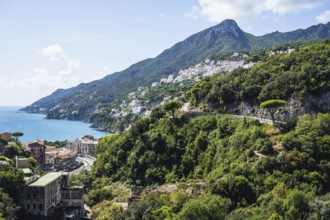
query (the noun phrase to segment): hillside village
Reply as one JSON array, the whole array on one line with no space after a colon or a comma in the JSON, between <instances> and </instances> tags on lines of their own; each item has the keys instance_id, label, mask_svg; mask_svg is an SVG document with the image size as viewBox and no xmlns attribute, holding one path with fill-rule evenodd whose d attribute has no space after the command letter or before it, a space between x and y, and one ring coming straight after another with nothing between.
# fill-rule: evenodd
<instances>
[{"instance_id":1,"label":"hillside village","mask_svg":"<svg viewBox=\"0 0 330 220\"><path fill-rule=\"evenodd\" d=\"M171 100L180 100L184 102L182 107L180 109L185 112L189 110L189 105L186 100L182 100L185 94L193 84L207 77L210 77L217 73L224 74L229 73L236 69L241 68L247 69L255 65L257 61L253 60L251 53L237 52L233 53L229 53L219 58L217 57L213 57L186 69L181 70L176 74L172 74L165 78L161 78L159 82L154 82L149 86L141 86L134 92L130 93L115 104L112 104L110 109L104 108L97 109L92 115L110 115L110 119L107 119L112 122L107 125L96 123L96 128L102 130L106 130L117 133L123 129L128 130L131 125L139 118L143 116L150 116L153 108L158 105L162 105ZM270 57L276 55L290 53L295 49L288 47L268 51L268 56Z\"/></svg>"},{"instance_id":2,"label":"hillside village","mask_svg":"<svg viewBox=\"0 0 330 220\"><path fill-rule=\"evenodd\" d=\"M241 67L244 68L249 68L255 64L252 62L245 63L245 59L249 57L246 53L233 53L229 58L223 60L207 59L200 63L194 66L187 69L181 70L176 74L172 74L165 78L160 79L160 81L152 83L150 87L146 86L142 86L138 87L137 91L129 93L127 97L121 101L118 107L115 107L110 110L110 114L119 121L124 118L132 114L136 115L135 119L142 116L150 116L152 108L159 104L162 105L172 99L177 100L183 99L182 97L174 96L169 93L167 95L157 102L152 102L146 98L148 94L153 91L156 91L163 87L174 85L179 87L183 87L185 83L189 81L192 83L197 82L206 77L212 76L216 73L227 73ZM125 128L127 129L134 121L130 121L130 124Z\"/></svg>"}]
</instances>

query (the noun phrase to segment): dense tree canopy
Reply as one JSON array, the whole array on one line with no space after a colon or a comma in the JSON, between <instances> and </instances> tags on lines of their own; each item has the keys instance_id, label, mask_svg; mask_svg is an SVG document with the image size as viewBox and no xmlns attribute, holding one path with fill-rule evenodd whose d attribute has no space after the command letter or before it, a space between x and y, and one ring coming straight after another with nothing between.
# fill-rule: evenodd
<instances>
[{"instance_id":1,"label":"dense tree canopy","mask_svg":"<svg viewBox=\"0 0 330 220\"><path fill-rule=\"evenodd\" d=\"M23 172L9 165L0 165L0 219L3 218L7 220L12 220L16 219L18 215L18 211L19 211L23 204L22 196L24 191L25 183L23 177Z\"/></svg>"},{"instance_id":2,"label":"dense tree canopy","mask_svg":"<svg viewBox=\"0 0 330 220\"><path fill-rule=\"evenodd\" d=\"M0 219L13 220L17 219L16 218L16 214L19 209L19 207L14 203L13 202L11 197L9 197L9 195L1 190L1 187L0 190Z\"/></svg>"},{"instance_id":3,"label":"dense tree canopy","mask_svg":"<svg viewBox=\"0 0 330 220\"><path fill-rule=\"evenodd\" d=\"M295 49L291 52L270 55L269 53L265 53L259 58L260 62L256 63L253 67L246 69L243 68L237 69L230 73L225 75L221 74L201 81L193 86L189 92L190 103L194 106L206 104L211 108L226 112L231 105L242 101L258 105L262 102L272 99L276 99L287 100L292 97L299 99L311 96L317 96L330 90L330 43L326 41L322 43Z\"/></svg>"},{"instance_id":4,"label":"dense tree canopy","mask_svg":"<svg viewBox=\"0 0 330 220\"><path fill-rule=\"evenodd\" d=\"M206 199L197 195L182 195L182 204L177 207L171 197L176 194L168 193L165 200L155 200L158 196L151 194L140 203L131 206L128 210L123 212L121 216L142 216L146 219L152 218L188 219L192 216L198 217L200 212L216 215L227 216L258 216L262 219L282 217L290 219L303 219L313 214L317 215L327 207L324 202L317 202L315 198L330 191L329 169L330 143L330 114L319 114L316 116L306 115L302 117L288 130L281 134L277 128L267 124L260 124L257 120L233 118L229 116L214 115L202 116L193 119L179 118L175 120L168 118L150 119L145 117L139 121L126 133L119 135L111 135L102 139L99 146L96 164L93 169L93 174L97 177L107 178L110 182L119 181L127 184L149 186L193 179L205 179L210 198ZM229 204L222 209L213 210L211 204L203 205L205 201L214 199L216 205L218 200L223 204Z\"/></svg>"},{"instance_id":5,"label":"dense tree canopy","mask_svg":"<svg viewBox=\"0 0 330 220\"><path fill-rule=\"evenodd\" d=\"M24 133L17 131L15 132L13 132L12 135L16 140L17 142L18 140L18 138L24 135Z\"/></svg>"}]
</instances>

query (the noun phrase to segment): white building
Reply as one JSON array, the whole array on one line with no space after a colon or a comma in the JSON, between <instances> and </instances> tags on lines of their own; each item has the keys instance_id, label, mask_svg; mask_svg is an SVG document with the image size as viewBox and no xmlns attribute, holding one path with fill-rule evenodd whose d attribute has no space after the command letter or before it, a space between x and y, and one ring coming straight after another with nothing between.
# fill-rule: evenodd
<instances>
[{"instance_id":1,"label":"white building","mask_svg":"<svg viewBox=\"0 0 330 220\"><path fill-rule=\"evenodd\" d=\"M151 85L151 87L156 87L160 85L160 83L158 82L153 82Z\"/></svg>"},{"instance_id":2,"label":"white building","mask_svg":"<svg viewBox=\"0 0 330 220\"><path fill-rule=\"evenodd\" d=\"M137 114L141 112L142 108L141 106L133 106L132 108L132 112L133 114Z\"/></svg>"},{"instance_id":3,"label":"white building","mask_svg":"<svg viewBox=\"0 0 330 220\"><path fill-rule=\"evenodd\" d=\"M70 141L68 141L66 146L67 148L68 149L76 151L79 154L77 155L83 156L87 155L94 156L96 155L96 148L98 144L98 140L95 140L93 136L89 135L87 135L81 139L77 139Z\"/></svg>"}]
</instances>

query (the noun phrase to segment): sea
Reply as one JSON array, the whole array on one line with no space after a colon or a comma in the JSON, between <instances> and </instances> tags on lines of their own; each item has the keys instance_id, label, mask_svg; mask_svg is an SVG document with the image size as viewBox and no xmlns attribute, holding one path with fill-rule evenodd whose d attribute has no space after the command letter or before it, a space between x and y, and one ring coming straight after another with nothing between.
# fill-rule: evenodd
<instances>
[{"instance_id":1,"label":"sea","mask_svg":"<svg viewBox=\"0 0 330 220\"><path fill-rule=\"evenodd\" d=\"M0 107L0 133L5 132L11 132L11 133L16 131L23 132L23 136L18 138L22 143L30 141L42 140L53 141L57 141L72 140L77 138L81 138L86 135L92 135L96 138L102 137L108 134L107 132L103 132L90 128L91 124L79 121L59 120L55 120L45 119L46 116L42 114L27 113L22 111L18 111L23 107Z\"/></svg>"}]
</instances>

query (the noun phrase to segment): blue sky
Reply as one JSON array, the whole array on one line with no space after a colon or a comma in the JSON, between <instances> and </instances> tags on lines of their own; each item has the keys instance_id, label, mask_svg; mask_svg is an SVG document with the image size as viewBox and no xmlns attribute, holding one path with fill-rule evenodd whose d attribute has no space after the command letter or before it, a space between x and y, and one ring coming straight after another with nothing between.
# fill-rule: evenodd
<instances>
[{"instance_id":1,"label":"blue sky","mask_svg":"<svg viewBox=\"0 0 330 220\"><path fill-rule=\"evenodd\" d=\"M183 40L191 35L216 24L227 18L235 19L243 31L256 35L260 35L275 31L285 32L301 28L305 28L318 23L326 23L330 21L330 2L326 0L186 0L34 0L27 1L19 0L0 0L0 28L1 32L0 45L0 105L24 106L30 104L38 99L50 94L58 88L68 88L83 82L87 82L101 78L108 74L125 69L137 61L156 56L164 50Z\"/></svg>"}]
</instances>

